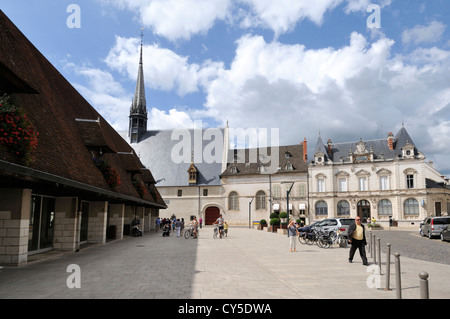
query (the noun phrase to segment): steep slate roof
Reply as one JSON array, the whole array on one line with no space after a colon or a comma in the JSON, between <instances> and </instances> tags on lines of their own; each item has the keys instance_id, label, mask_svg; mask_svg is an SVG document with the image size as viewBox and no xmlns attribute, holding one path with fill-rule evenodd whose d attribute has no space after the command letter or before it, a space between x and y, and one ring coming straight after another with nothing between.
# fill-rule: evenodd
<instances>
[{"instance_id":1,"label":"steep slate roof","mask_svg":"<svg viewBox=\"0 0 450 319\"><path fill-rule=\"evenodd\" d=\"M144 165L150 169L156 181L158 187L181 186L189 186L189 179L188 170L191 165L191 151L195 149L203 154L194 154L194 164L198 171L197 186L217 186L221 184L220 181L222 149L216 149L217 157L221 160L211 163L207 163L207 159L203 156L205 149L212 141L202 141L202 144L196 149L197 145L194 142L194 136L199 135L204 136L205 130L183 130L190 133L191 141L186 143L192 147L182 151L190 153L185 156L190 160L179 163L172 158L172 150L177 149L182 140L172 140L172 133L176 130L164 130L148 131L139 143L133 143L132 146ZM224 129L211 129L216 131L218 136L223 137ZM121 132L122 138L127 138L127 132ZM223 140L217 143L223 147Z\"/></svg>"},{"instance_id":2,"label":"steep slate roof","mask_svg":"<svg viewBox=\"0 0 450 319\"><path fill-rule=\"evenodd\" d=\"M394 137L394 149L390 151L387 139L388 138L368 140L362 140L366 145L366 150L368 151L372 150L374 154L374 159L378 159L382 158L387 159L393 159L401 155L402 149L407 143L415 145L405 128L403 126ZM356 152L356 145L359 141L336 143L332 143L331 151L331 155L327 152L328 146L323 144L321 137L319 136L315 149L315 154L319 150L322 152L334 162L339 162L343 159L347 161L350 151ZM418 152L417 148L415 148L416 155Z\"/></svg>"},{"instance_id":3,"label":"steep slate roof","mask_svg":"<svg viewBox=\"0 0 450 319\"><path fill-rule=\"evenodd\" d=\"M136 199L141 203L143 202L128 176L128 165L123 162L131 162L117 152L133 154L133 149L71 85L29 41L0 10L0 88L9 90L13 99L27 114L33 125L39 133L37 149L35 153L35 161L31 164L30 169L63 179L87 185ZM103 155L120 174L122 183L113 191L107 184L100 171L93 163L89 147L102 147ZM159 201L155 201L148 193L143 199L146 204L166 207L164 202L158 194ZM0 160L17 163L4 150L0 149ZM22 81L17 82L23 88L13 85L8 87L7 83L12 76ZM133 170L137 167L143 168L142 164L134 153L133 166ZM24 87L29 89L26 93L38 93L36 94L24 94ZM6 77L2 70L8 70Z\"/></svg>"},{"instance_id":4,"label":"steep slate roof","mask_svg":"<svg viewBox=\"0 0 450 319\"><path fill-rule=\"evenodd\" d=\"M295 145L252 149L238 150L231 150L229 156L229 162L225 171L221 175L222 177L229 176L256 175L260 175L266 173L276 174L287 173L307 172L308 169L307 164L303 159L303 146L301 144ZM275 171L270 171L271 162L266 163L270 157L275 155L278 151L278 163L277 167L273 167ZM292 170L287 169L287 164L292 164ZM245 151L245 158L241 158L242 151ZM235 167L237 171L233 173L233 167ZM261 154L268 157L260 158ZM261 172L261 165L265 168ZM286 154L290 154L287 157Z\"/></svg>"}]
</instances>

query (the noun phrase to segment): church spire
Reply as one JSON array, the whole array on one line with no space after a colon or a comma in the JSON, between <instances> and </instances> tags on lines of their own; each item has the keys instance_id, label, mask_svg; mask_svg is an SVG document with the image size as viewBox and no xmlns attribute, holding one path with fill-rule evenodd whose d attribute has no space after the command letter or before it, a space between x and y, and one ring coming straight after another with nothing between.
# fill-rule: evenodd
<instances>
[{"instance_id":1,"label":"church spire","mask_svg":"<svg viewBox=\"0 0 450 319\"><path fill-rule=\"evenodd\" d=\"M143 63L143 30L142 28L141 35L140 58L137 81L135 92L130 111L130 121L129 134L131 143L138 143L147 130L147 123L148 117L147 112L145 92L144 78Z\"/></svg>"}]
</instances>

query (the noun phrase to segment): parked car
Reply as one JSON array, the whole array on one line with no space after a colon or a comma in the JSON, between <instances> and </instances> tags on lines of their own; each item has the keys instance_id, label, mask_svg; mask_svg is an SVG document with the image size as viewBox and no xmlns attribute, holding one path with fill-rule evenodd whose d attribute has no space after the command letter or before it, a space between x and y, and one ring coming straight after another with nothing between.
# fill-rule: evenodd
<instances>
[{"instance_id":1,"label":"parked car","mask_svg":"<svg viewBox=\"0 0 450 319\"><path fill-rule=\"evenodd\" d=\"M325 219L317 224L316 227L320 228L322 230L327 232L332 231L336 232L339 230L343 236L347 237L348 235L348 228L350 224L354 222L354 218L328 218L330 219Z\"/></svg>"},{"instance_id":2,"label":"parked car","mask_svg":"<svg viewBox=\"0 0 450 319\"><path fill-rule=\"evenodd\" d=\"M440 237L442 241L450 241L450 228L448 227L446 227L441 233Z\"/></svg>"},{"instance_id":3,"label":"parked car","mask_svg":"<svg viewBox=\"0 0 450 319\"><path fill-rule=\"evenodd\" d=\"M420 235L424 237L424 236L428 236L430 239L437 236L440 236L442 231L449 226L450 226L450 217L426 217L420 227Z\"/></svg>"}]
</instances>

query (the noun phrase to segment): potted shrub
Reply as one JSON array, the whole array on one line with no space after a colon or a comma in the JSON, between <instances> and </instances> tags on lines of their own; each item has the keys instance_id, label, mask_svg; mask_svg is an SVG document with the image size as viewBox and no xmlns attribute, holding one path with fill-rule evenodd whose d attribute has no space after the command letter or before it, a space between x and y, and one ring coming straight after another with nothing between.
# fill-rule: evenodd
<instances>
[{"instance_id":1,"label":"potted shrub","mask_svg":"<svg viewBox=\"0 0 450 319\"><path fill-rule=\"evenodd\" d=\"M260 230L264 230L262 229L267 226L267 221L265 219L261 219L260 222Z\"/></svg>"},{"instance_id":2,"label":"potted shrub","mask_svg":"<svg viewBox=\"0 0 450 319\"><path fill-rule=\"evenodd\" d=\"M270 220L271 230L272 232L276 232L279 227L280 223L280 219L278 218L273 218Z\"/></svg>"},{"instance_id":3,"label":"potted shrub","mask_svg":"<svg viewBox=\"0 0 450 319\"><path fill-rule=\"evenodd\" d=\"M281 228L283 229L287 229L287 223L288 225L287 218L287 212L281 212L279 216L281 223Z\"/></svg>"}]
</instances>

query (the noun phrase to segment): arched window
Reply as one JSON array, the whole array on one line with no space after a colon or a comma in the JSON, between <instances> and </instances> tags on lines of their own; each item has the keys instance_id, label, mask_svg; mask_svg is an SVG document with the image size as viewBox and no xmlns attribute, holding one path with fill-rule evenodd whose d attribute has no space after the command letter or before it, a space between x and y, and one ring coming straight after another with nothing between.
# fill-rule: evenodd
<instances>
[{"instance_id":1,"label":"arched window","mask_svg":"<svg viewBox=\"0 0 450 319\"><path fill-rule=\"evenodd\" d=\"M380 200L378 204L378 215L391 216L392 216L392 204L390 200L384 199L382 200Z\"/></svg>"},{"instance_id":2,"label":"arched window","mask_svg":"<svg viewBox=\"0 0 450 319\"><path fill-rule=\"evenodd\" d=\"M229 210L239 210L238 198L238 194L235 192L231 192L229 195L228 202L229 200Z\"/></svg>"},{"instance_id":3,"label":"arched window","mask_svg":"<svg viewBox=\"0 0 450 319\"><path fill-rule=\"evenodd\" d=\"M350 214L350 205L348 201L344 200L338 202L337 207L337 215L340 216L349 216Z\"/></svg>"},{"instance_id":4,"label":"arched window","mask_svg":"<svg viewBox=\"0 0 450 319\"><path fill-rule=\"evenodd\" d=\"M315 205L315 212L316 216L327 216L328 214L328 210L327 203L324 201L318 201Z\"/></svg>"},{"instance_id":5,"label":"arched window","mask_svg":"<svg viewBox=\"0 0 450 319\"><path fill-rule=\"evenodd\" d=\"M408 198L410 199L405 200L404 205L404 214L409 216L414 215L419 215L419 204L417 200L413 198Z\"/></svg>"},{"instance_id":6,"label":"arched window","mask_svg":"<svg viewBox=\"0 0 450 319\"><path fill-rule=\"evenodd\" d=\"M265 210L266 208L266 193L265 195L264 191L258 191L256 195L256 210Z\"/></svg>"}]
</instances>

